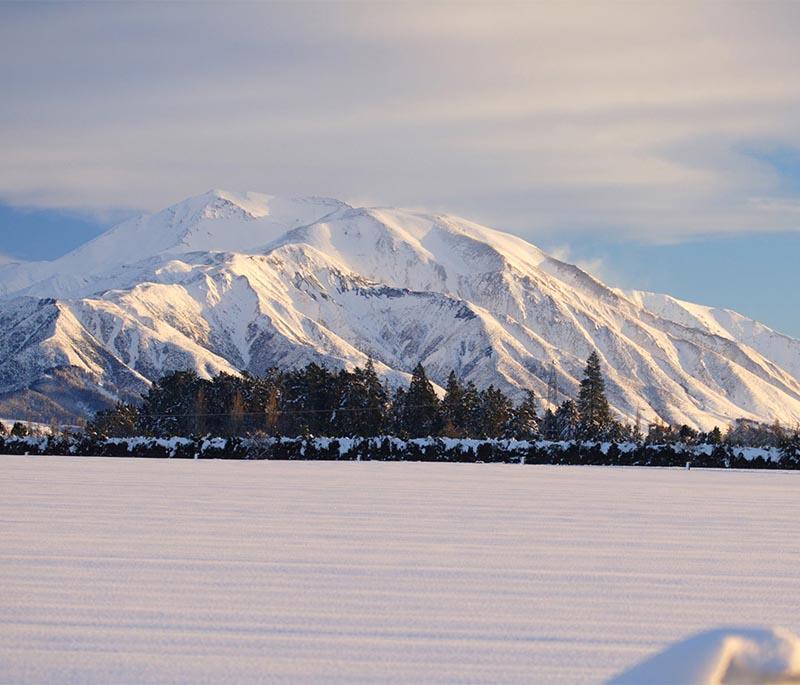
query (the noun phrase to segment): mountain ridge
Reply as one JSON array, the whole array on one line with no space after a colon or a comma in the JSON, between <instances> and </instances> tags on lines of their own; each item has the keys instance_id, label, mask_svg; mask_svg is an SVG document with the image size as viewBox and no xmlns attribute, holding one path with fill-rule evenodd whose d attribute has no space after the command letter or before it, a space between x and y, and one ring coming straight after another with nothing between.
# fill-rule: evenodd
<instances>
[{"instance_id":1,"label":"mountain ridge","mask_svg":"<svg viewBox=\"0 0 800 685\"><path fill-rule=\"evenodd\" d=\"M555 258L520 238L452 215L390 208L355 207L331 198L279 198L261 193L212 190L153 214L125 221L56 261L5 265L0 271L0 407L38 386L52 372L81 374L110 398L134 396L162 374L180 368L194 368L204 376L222 371L260 373L270 366L294 366L314 361L337 367L362 364L371 356L390 385L405 382L411 369L420 361L440 386L451 369L482 387L493 383L516 395L531 387L541 398L554 371L563 398L575 394L585 358L596 348L604 363L611 402L620 417L683 423L704 428L741 417L790 423L800 420L800 342L739 314L685 302L669 296L611 288L576 266ZM103 402L70 402L66 390L59 405L66 418L98 408ZM57 319L49 335L35 334L33 321L47 314Z\"/></svg>"}]
</instances>

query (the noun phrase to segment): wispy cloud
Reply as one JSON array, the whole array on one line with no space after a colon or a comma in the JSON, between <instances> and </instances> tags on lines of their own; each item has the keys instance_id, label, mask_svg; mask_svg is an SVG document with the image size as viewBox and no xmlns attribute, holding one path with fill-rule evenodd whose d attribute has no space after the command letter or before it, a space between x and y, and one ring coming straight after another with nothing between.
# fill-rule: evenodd
<instances>
[{"instance_id":1,"label":"wispy cloud","mask_svg":"<svg viewBox=\"0 0 800 685\"><path fill-rule=\"evenodd\" d=\"M594 231L664 242L709 234L800 229L797 186L780 177L788 173L747 153L752 144L800 149L800 40L800 4L571 3L525 5L293 5L231 4L0 6L0 61L13 67L0 72L3 106L0 110L0 200L42 206L155 208L210 187L225 186L289 194L330 194L345 198L370 197L381 203L423 205L457 212L530 237Z\"/></svg>"},{"instance_id":2,"label":"wispy cloud","mask_svg":"<svg viewBox=\"0 0 800 685\"><path fill-rule=\"evenodd\" d=\"M557 245L548 248L547 252L553 257L564 262L574 264L597 279L611 285L618 286L619 282L618 274L613 273L603 257L595 256L588 258L575 256L572 248L567 245Z\"/></svg>"}]
</instances>

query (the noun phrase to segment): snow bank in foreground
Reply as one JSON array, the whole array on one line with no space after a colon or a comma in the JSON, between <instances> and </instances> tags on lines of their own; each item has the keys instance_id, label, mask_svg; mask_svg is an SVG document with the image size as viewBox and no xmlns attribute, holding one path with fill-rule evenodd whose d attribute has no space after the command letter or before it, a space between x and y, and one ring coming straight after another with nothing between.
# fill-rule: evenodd
<instances>
[{"instance_id":1,"label":"snow bank in foreground","mask_svg":"<svg viewBox=\"0 0 800 685\"><path fill-rule=\"evenodd\" d=\"M610 681L608 685L671 685L679 683L685 685L754 685L768 683L800 683L800 639L791 632L781 628L769 629L739 629L720 629L701 633L671 646L662 652L648 659Z\"/></svg>"}]
</instances>

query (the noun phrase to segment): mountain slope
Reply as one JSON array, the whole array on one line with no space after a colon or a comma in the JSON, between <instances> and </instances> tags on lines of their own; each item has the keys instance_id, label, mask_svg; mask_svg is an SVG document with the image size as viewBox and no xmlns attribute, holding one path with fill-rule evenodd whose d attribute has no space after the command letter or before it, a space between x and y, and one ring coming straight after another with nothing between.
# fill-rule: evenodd
<instances>
[{"instance_id":1,"label":"mountain slope","mask_svg":"<svg viewBox=\"0 0 800 685\"><path fill-rule=\"evenodd\" d=\"M628 291L624 294L643 308L657 316L674 321L684 326L695 328L747 345L786 370L796 378L800 378L800 341L778 332L759 322L728 309L714 308L687 302L667 295L638 291Z\"/></svg>"},{"instance_id":2,"label":"mountain slope","mask_svg":"<svg viewBox=\"0 0 800 685\"><path fill-rule=\"evenodd\" d=\"M15 324L0 330L0 403L28 391L55 369L73 369L87 385L105 389L90 408L102 405L104 398L141 392L149 381L171 370L190 367L205 375L220 371L261 373L270 366L294 366L316 361L335 366L363 364L370 355L390 383L400 383L420 360L440 385L451 369L482 387L494 383L515 394L531 387L542 397L553 370L563 397L575 394L586 356L596 348L604 363L611 402L619 414L707 427L741 417L792 422L800 420L800 343L738 315L646 293L626 293L608 287L576 267L553 258L519 238L453 216L380 208L356 208L331 199L284 200L261 194L212 191L153 215L125 222L54 263L7 265L0 273L0 315ZM87 401L69 402L72 385L58 392L64 413L86 412ZM39 334L45 319L50 333Z\"/></svg>"}]
</instances>

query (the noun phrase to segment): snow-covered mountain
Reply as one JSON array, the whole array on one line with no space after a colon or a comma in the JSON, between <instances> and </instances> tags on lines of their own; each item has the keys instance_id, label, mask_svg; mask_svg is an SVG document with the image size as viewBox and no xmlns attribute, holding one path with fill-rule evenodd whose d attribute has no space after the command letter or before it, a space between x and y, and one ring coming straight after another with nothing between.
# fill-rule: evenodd
<instances>
[{"instance_id":1,"label":"snow-covered mountain","mask_svg":"<svg viewBox=\"0 0 800 685\"><path fill-rule=\"evenodd\" d=\"M0 413L30 411L39 418L87 413L116 398L133 399L152 380L174 369L194 368L203 374L303 365L313 360L334 366L363 364L370 355L390 383L402 382L420 360L439 384L451 369L482 387L493 383L513 393L528 387L545 396L548 376L554 368L562 397L574 395L587 355L596 348L603 360L611 402L620 414L707 427L741 417L796 423L800 418L800 343L738 314L683 302L669 296L613 290L577 267L551 257L520 238L453 216L383 208L359 208L328 198L283 199L261 194L211 191L152 215L126 221L55 262L0 264Z\"/></svg>"}]
</instances>

